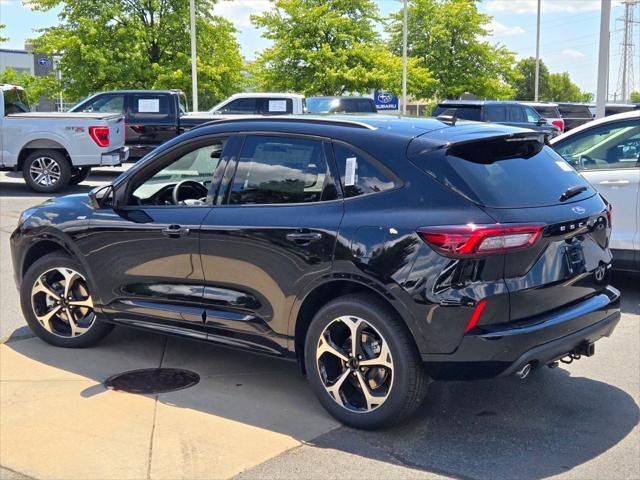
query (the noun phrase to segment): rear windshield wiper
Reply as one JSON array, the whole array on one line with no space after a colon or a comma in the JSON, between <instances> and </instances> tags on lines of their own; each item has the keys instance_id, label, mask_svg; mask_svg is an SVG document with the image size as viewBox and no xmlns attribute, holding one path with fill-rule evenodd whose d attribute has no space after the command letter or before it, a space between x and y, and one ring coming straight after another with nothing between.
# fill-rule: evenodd
<instances>
[{"instance_id":1,"label":"rear windshield wiper","mask_svg":"<svg viewBox=\"0 0 640 480\"><path fill-rule=\"evenodd\" d=\"M559 197L559 201L563 202L587 190L589 188L585 185L577 185L567 188L566 191Z\"/></svg>"}]
</instances>

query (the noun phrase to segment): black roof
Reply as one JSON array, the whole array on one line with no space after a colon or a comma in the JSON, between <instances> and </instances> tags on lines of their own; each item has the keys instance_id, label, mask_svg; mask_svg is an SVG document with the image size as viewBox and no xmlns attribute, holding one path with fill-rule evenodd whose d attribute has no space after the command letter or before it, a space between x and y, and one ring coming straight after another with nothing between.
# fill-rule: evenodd
<instances>
[{"instance_id":1,"label":"black roof","mask_svg":"<svg viewBox=\"0 0 640 480\"><path fill-rule=\"evenodd\" d=\"M443 100L438 103L438 105L447 106L445 105L458 106L478 106L500 104L516 104L518 105L526 103L524 102L509 100Z\"/></svg>"}]
</instances>

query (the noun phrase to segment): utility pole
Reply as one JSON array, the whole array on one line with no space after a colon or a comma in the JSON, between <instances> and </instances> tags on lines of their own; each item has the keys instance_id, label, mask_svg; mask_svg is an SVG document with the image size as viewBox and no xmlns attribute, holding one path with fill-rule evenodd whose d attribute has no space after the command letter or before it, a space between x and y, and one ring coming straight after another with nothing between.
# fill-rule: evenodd
<instances>
[{"instance_id":1,"label":"utility pole","mask_svg":"<svg viewBox=\"0 0 640 480\"><path fill-rule=\"evenodd\" d=\"M539 77L540 55L540 28L541 6L541 0L538 0L537 9L537 23L536 46L536 57L535 72L534 95L534 101L538 103L539 97Z\"/></svg>"},{"instance_id":2,"label":"utility pole","mask_svg":"<svg viewBox=\"0 0 640 480\"><path fill-rule=\"evenodd\" d=\"M600 25L599 48L598 67L597 82L596 105L596 118L602 118L605 114L605 105L607 100L609 65L609 51L610 35L609 31L611 4L611 0L601 0L601 12Z\"/></svg>"},{"instance_id":3,"label":"utility pole","mask_svg":"<svg viewBox=\"0 0 640 480\"><path fill-rule=\"evenodd\" d=\"M198 111L198 84L197 77L196 54L196 36L195 13L195 0L190 0L190 25L191 47L191 65L192 87L192 111Z\"/></svg>"},{"instance_id":4,"label":"utility pole","mask_svg":"<svg viewBox=\"0 0 640 480\"><path fill-rule=\"evenodd\" d=\"M408 9L407 0L404 0L403 15L403 40L402 63L402 114L406 116L407 110L407 51L408 17Z\"/></svg>"}]
</instances>

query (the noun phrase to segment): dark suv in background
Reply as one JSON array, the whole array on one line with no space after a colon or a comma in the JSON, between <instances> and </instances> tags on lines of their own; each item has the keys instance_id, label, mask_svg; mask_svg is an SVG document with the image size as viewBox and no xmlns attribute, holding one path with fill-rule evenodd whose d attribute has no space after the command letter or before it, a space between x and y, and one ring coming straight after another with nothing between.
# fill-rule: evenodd
<instances>
[{"instance_id":1,"label":"dark suv in background","mask_svg":"<svg viewBox=\"0 0 640 480\"><path fill-rule=\"evenodd\" d=\"M460 119L496 123L530 129L541 132L548 138L552 138L560 134L560 128L548 123L533 107L518 102L508 101L464 100L447 100L439 103L433 113L433 117L453 117Z\"/></svg>"},{"instance_id":2,"label":"dark suv in background","mask_svg":"<svg viewBox=\"0 0 640 480\"><path fill-rule=\"evenodd\" d=\"M49 343L64 347L84 347L99 341L117 323L297 360L323 406L340 421L361 428L378 428L407 418L424 400L429 379L469 379L528 373L564 357L592 356L596 340L611 334L619 319L619 292L609 285L611 211L602 197L534 132L506 126L378 116L334 118L291 117L218 121L195 129L164 144L109 185L88 194L59 197L24 212L11 239L12 260L24 315L33 332Z\"/></svg>"},{"instance_id":3,"label":"dark suv in background","mask_svg":"<svg viewBox=\"0 0 640 480\"><path fill-rule=\"evenodd\" d=\"M320 97L310 97L306 99L306 111L312 114L335 113L350 113L354 114L373 113L377 113L377 108L373 99L369 97L343 96L324 96Z\"/></svg>"}]
</instances>

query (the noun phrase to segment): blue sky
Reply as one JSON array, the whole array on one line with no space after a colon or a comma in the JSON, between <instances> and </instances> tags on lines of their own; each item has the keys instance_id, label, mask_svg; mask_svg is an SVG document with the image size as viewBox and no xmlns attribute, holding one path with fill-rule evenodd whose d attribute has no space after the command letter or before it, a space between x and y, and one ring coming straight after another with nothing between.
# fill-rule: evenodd
<instances>
[{"instance_id":1,"label":"blue sky","mask_svg":"<svg viewBox=\"0 0 640 480\"><path fill-rule=\"evenodd\" d=\"M568 71L571 77L583 90L595 92L596 84L600 0L542 0L541 41L541 57L552 72ZM501 43L516 53L518 57L535 56L536 10L538 0L486 0L479 4L482 11L493 16L491 41ZM19 0L0 0L0 23L6 24L5 35L9 37L9 41L1 44L2 48L23 48L25 39L36 35L33 30L57 24L57 11L43 12L33 12ZM250 59L268 44L249 21L249 14L263 12L270 4L268 0L222 0L216 7L215 11L233 22L240 31L238 36L245 58ZM610 92L614 91L618 81L618 68L620 60L620 47L622 22L617 19L623 15L623 9L619 1L613 0L611 29ZM386 15L401 8L401 2L396 0L377 0L381 14ZM636 89L640 89L640 46L634 60ZM635 38L640 42L640 26L636 26ZM640 10L635 13L640 18Z\"/></svg>"}]
</instances>

